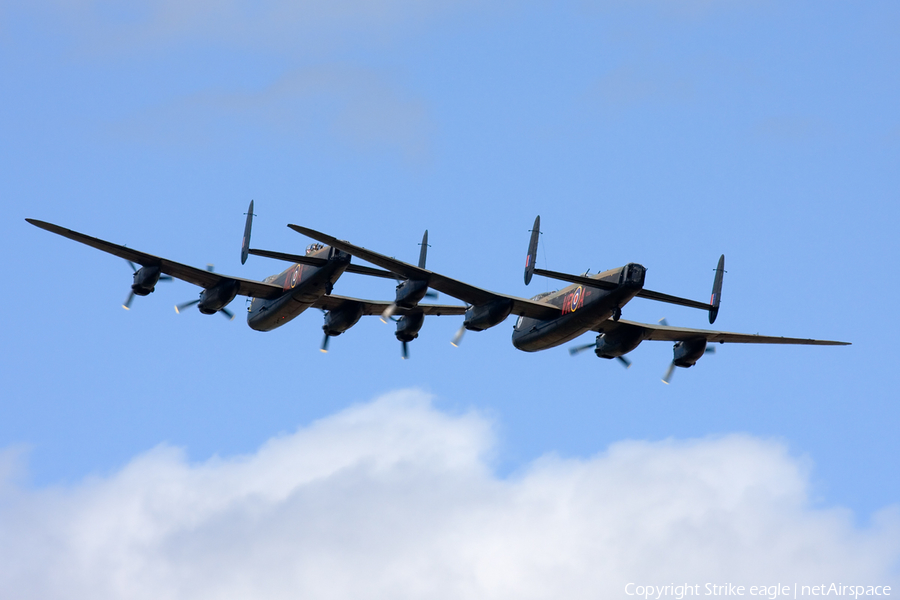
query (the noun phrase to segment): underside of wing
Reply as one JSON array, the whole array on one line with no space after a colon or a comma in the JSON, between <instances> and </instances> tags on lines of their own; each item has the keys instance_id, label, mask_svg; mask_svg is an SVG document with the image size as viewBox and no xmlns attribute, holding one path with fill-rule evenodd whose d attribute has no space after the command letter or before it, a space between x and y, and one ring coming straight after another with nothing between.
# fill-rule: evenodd
<instances>
[{"instance_id":1,"label":"underside of wing","mask_svg":"<svg viewBox=\"0 0 900 600\"><path fill-rule=\"evenodd\" d=\"M647 324L622 320L617 321L607 320L595 328L597 332L610 334L622 328L635 328L641 330L641 337L645 340L667 341L671 342L704 339L708 342L713 343L773 344L798 345L850 345L848 342L760 335L706 330Z\"/></svg>"},{"instance_id":2,"label":"underside of wing","mask_svg":"<svg viewBox=\"0 0 900 600\"><path fill-rule=\"evenodd\" d=\"M389 257L311 229L291 224L290 228L319 242L327 244L396 274L402 278L427 281L429 287L472 305L480 305L497 300L510 300L513 306L512 313L542 320L551 319L560 316L560 309L551 305L492 292Z\"/></svg>"},{"instance_id":3,"label":"underside of wing","mask_svg":"<svg viewBox=\"0 0 900 600\"><path fill-rule=\"evenodd\" d=\"M363 309L362 315L380 315L394 303L387 301L377 301L332 295L323 296L313 304L313 307L328 310L339 310L348 303L362 305ZM431 316L454 315L464 315L467 307L458 305L429 305L421 304L413 309L407 309L395 306L393 314L400 316L419 309L426 315Z\"/></svg>"},{"instance_id":4,"label":"underside of wing","mask_svg":"<svg viewBox=\"0 0 900 600\"><path fill-rule=\"evenodd\" d=\"M284 292L280 287L260 282L234 277L224 276L207 270L189 266L96 238L49 223L33 219L26 219L29 223L43 229L127 260L145 267L156 266L160 267L160 272L204 288L211 288L225 280L233 280L239 284L238 295L269 299L281 296Z\"/></svg>"}]
</instances>

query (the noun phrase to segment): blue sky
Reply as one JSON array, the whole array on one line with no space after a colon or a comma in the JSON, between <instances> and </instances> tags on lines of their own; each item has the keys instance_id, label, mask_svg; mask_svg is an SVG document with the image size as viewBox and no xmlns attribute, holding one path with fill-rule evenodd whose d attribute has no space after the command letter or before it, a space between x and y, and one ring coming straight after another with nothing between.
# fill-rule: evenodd
<instances>
[{"instance_id":1,"label":"blue sky","mask_svg":"<svg viewBox=\"0 0 900 600\"><path fill-rule=\"evenodd\" d=\"M92 477L109 478L159 443L183 449L187 464L254 453L268 440L398 389L422 390L446 419L476 411L495 431L485 463L500 481L529 470L541 456L584 461L622 440L657 443L742 435L779 446L806 472L806 507L848 510L857 528L900 500L900 411L896 389L898 264L900 124L900 10L894 3L776 2L434 3L244 4L138 2L127 9L110 2L8 2L0 11L0 151L5 300L0 447L20 457L19 491L76 488ZM672 356L668 344L647 342L631 353L632 368L559 348L530 355L516 351L508 341L513 320L450 346L459 318L429 319L404 362L390 328L371 317L332 341L330 354L320 354L322 314L311 310L280 330L263 334L247 329L239 297L235 322L171 309L199 292L184 282L164 284L123 311L131 277L124 261L32 227L23 218L38 218L178 261L259 280L284 266L256 256L240 266L239 242L249 199L257 202L253 246L296 253L310 242L284 226L296 222L413 262L423 230L430 230L429 268L489 289L527 297L557 287L539 278L525 287L521 277L529 229L536 213L542 218L541 266L579 274L639 262L648 268L647 288L702 300L707 298L718 254L725 253L727 272L717 329L851 341L853 346L833 348L723 346L665 386L659 381ZM704 327L706 315L637 299L623 313L632 320ZM346 274L335 293L389 300L393 284Z\"/></svg>"}]
</instances>

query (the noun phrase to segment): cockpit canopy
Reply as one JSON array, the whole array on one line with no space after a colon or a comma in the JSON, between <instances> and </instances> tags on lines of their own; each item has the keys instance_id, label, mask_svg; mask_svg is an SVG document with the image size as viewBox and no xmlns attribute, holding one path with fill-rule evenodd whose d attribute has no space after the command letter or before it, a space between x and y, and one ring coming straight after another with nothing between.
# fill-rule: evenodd
<instances>
[{"instance_id":1,"label":"cockpit canopy","mask_svg":"<svg viewBox=\"0 0 900 600\"><path fill-rule=\"evenodd\" d=\"M324 248L324 245L320 243L311 243L306 249L306 255L310 255Z\"/></svg>"},{"instance_id":2,"label":"cockpit canopy","mask_svg":"<svg viewBox=\"0 0 900 600\"><path fill-rule=\"evenodd\" d=\"M550 295L557 293L557 291L550 291L548 292L544 292L536 295L531 298L532 301L538 301Z\"/></svg>"}]
</instances>

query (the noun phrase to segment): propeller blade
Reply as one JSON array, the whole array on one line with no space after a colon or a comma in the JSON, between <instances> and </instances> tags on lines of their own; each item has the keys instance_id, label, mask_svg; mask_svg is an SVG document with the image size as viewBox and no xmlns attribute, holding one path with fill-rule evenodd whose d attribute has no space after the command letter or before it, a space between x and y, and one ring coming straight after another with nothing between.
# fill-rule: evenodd
<instances>
[{"instance_id":1,"label":"propeller blade","mask_svg":"<svg viewBox=\"0 0 900 600\"><path fill-rule=\"evenodd\" d=\"M426 291L425 296L426 298L435 299L438 297L438 292L428 289L430 290Z\"/></svg>"},{"instance_id":2,"label":"propeller blade","mask_svg":"<svg viewBox=\"0 0 900 600\"><path fill-rule=\"evenodd\" d=\"M456 333L451 341L451 343L454 347L458 347L464 334L466 330L463 324Z\"/></svg>"},{"instance_id":3,"label":"propeller blade","mask_svg":"<svg viewBox=\"0 0 900 600\"><path fill-rule=\"evenodd\" d=\"M133 272L137 272L138 270L138 268L133 262L126 259L126 262L130 265L133 270Z\"/></svg>"},{"instance_id":4,"label":"propeller blade","mask_svg":"<svg viewBox=\"0 0 900 600\"><path fill-rule=\"evenodd\" d=\"M627 370L631 365L631 361L623 356L619 356L617 357L616 357L624 366Z\"/></svg>"},{"instance_id":5,"label":"propeller blade","mask_svg":"<svg viewBox=\"0 0 900 600\"><path fill-rule=\"evenodd\" d=\"M206 270L209 272L214 272L214 265L209 263L206 266Z\"/></svg>"},{"instance_id":6,"label":"propeller blade","mask_svg":"<svg viewBox=\"0 0 900 600\"><path fill-rule=\"evenodd\" d=\"M707 346L706 350L705 348L705 353L708 354L714 354L716 353L716 349L715 346Z\"/></svg>"},{"instance_id":7,"label":"propeller blade","mask_svg":"<svg viewBox=\"0 0 900 600\"><path fill-rule=\"evenodd\" d=\"M569 355L574 356L585 350L596 347L596 343L591 343L582 346L578 346L569 348Z\"/></svg>"},{"instance_id":8,"label":"propeller blade","mask_svg":"<svg viewBox=\"0 0 900 600\"><path fill-rule=\"evenodd\" d=\"M235 315L229 310L228 309L223 307L223 308L219 310L219 313L223 314L228 320L233 320Z\"/></svg>"},{"instance_id":9,"label":"propeller blade","mask_svg":"<svg viewBox=\"0 0 900 600\"><path fill-rule=\"evenodd\" d=\"M167 275L160 275L159 280L160 281L172 281L175 279L171 276Z\"/></svg>"},{"instance_id":10,"label":"propeller blade","mask_svg":"<svg viewBox=\"0 0 900 600\"><path fill-rule=\"evenodd\" d=\"M135 295L133 291L131 292L130 292L126 300L122 305L125 310L130 310L130 306L133 300Z\"/></svg>"},{"instance_id":11,"label":"propeller blade","mask_svg":"<svg viewBox=\"0 0 900 600\"><path fill-rule=\"evenodd\" d=\"M194 300L180 304L175 306L175 311L180 314L181 310L190 307L200 302L199 298Z\"/></svg>"},{"instance_id":12,"label":"propeller blade","mask_svg":"<svg viewBox=\"0 0 900 600\"><path fill-rule=\"evenodd\" d=\"M405 340L402 343L402 359L407 360L409 357L408 344Z\"/></svg>"},{"instance_id":13,"label":"propeller blade","mask_svg":"<svg viewBox=\"0 0 900 600\"><path fill-rule=\"evenodd\" d=\"M658 321L659 324L663 326L669 326L669 325L666 318L664 317Z\"/></svg>"},{"instance_id":14,"label":"propeller blade","mask_svg":"<svg viewBox=\"0 0 900 600\"><path fill-rule=\"evenodd\" d=\"M673 374L676 367L674 361L670 364L666 373L662 379L663 383L669 384Z\"/></svg>"},{"instance_id":15,"label":"propeller blade","mask_svg":"<svg viewBox=\"0 0 900 600\"><path fill-rule=\"evenodd\" d=\"M391 319L394 313L398 308L396 304L392 303L384 310L380 318L383 323L387 323L389 319Z\"/></svg>"},{"instance_id":16,"label":"propeller blade","mask_svg":"<svg viewBox=\"0 0 900 600\"><path fill-rule=\"evenodd\" d=\"M323 340L320 350L323 354L328 352L328 348L329 340L330 336L326 333Z\"/></svg>"}]
</instances>

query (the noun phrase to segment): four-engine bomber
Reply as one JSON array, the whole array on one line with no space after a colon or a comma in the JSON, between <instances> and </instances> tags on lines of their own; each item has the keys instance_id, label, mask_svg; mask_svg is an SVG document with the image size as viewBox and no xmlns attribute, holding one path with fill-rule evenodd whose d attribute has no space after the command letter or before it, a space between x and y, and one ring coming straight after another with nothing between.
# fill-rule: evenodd
<instances>
[{"instance_id":1,"label":"four-engine bomber","mask_svg":"<svg viewBox=\"0 0 900 600\"><path fill-rule=\"evenodd\" d=\"M489 291L426 269L428 231L423 237L417 266L409 264L305 227L289 225L294 230L315 240L303 256L250 248L253 201L248 210L241 251L242 264L252 254L292 262L287 269L262 281L226 276L171 261L41 221L26 219L30 224L128 260L134 269L132 289L124 306L128 308L134 296L151 294L160 280L177 278L202 287L199 299L180 305L175 310L196 304L202 314L220 313L232 317L226 306L238 295L249 297L247 324L256 331L270 331L283 325L312 307L325 311L321 351L327 351L329 339L347 331L365 315L380 315L383 321L396 320L395 336L402 345L402 357L408 357L408 343L417 338L427 315L464 315L463 323L451 342L458 346L465 331L484 331L504 322L511 313L518 316L512 332L512 345L521 351L534 352L559 346L589 331L598 333L593 343L570 349L571 354L591 347L599 358L617 359L627 366L631 363L624 357L647 339L673 342L673 360L663 381L668 382L675 367L689 368L710 350L709 342L818 345L846 345L846 342L756 335L648 324L622 320L622 309L636 297L704 310L713 324L719 312L724 271L724 254L717 263L710 302L700 302L645 289L646 268L635 262L594 275L576 275L536 268L535 260L540 232L540 217L536 217L529 243L524 277L526 286L535 274L571 283L566 288L527 299ZM374 301L333 295L333 288L344 272L398 280L393 301ZM464 301L466 305L419 304L423 299L435 295L435 290ZM351 263L352 256L368 262L381 269Z\"/></svg>"}]
</instances>

